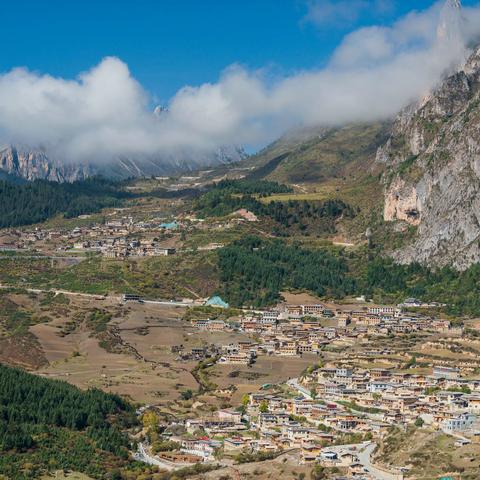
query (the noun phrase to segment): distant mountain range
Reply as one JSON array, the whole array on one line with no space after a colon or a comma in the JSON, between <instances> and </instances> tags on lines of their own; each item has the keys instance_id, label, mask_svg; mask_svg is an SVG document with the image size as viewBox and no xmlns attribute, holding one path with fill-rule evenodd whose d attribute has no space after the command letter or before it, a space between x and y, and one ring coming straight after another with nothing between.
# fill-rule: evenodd
<instances>
[{"instance_id":1,"label":"distant mountain range","mask_svg":"<svg viewBox=\"0 0 480 480\"><path fill-rule=\"evenodd\" d=\"M223 147L211 154L195 155L189 154L164 156L145 156L141 158L134 158L120 157L113 161L104 163L98 162L89 162L73 163L65 162L60 159L51 158L45 150L39 148L35 149L26 146L12 145L0 146L0 174L6 174L28 180L42 179L61 182L80 180L95 175L102 175L109 178L119 179L131 177L138 177L172 175L187 171L197 170L206 166L216 166L240 161L247 156L242 148L233 146Z\"/></svg>"}]
</instances>

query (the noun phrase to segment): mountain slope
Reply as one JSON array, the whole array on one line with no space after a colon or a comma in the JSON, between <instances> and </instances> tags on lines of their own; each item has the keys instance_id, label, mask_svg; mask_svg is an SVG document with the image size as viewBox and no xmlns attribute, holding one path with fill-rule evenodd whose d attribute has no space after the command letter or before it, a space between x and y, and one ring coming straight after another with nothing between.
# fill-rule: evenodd
<instances>
[{"instance_id":1,"label":"mountain slope","mask_svg":"<svg viewBox=\"0 0 480 480\"><path fill-rule=\"evenodd\" d=\"M29 180L41 179L55 181L69 181L80 180L94 173L93 170L86 165L79 165L65 164L49 159L46 153L39 149L35 150L22 146L7 146L0 147L0 171L3 175L7 174L13 176Z\"/></svg>"},{"instance_id":2,"label":"mountain slope","mask_svg":"<svg viewBox=\"0 0 480 480\"><path fill-rule=\"evenodd\" d=\"M394 124L390 138L377 152L377 163L386 167L384 220L396 223L399 230L410 224L418 229L415 238L409 246L393 253L396 259L405 263L416 261L437 265L451 264L462 269L480 260L480 48L470 58L462 69L445 80L439 88L417 105L402 112Z\"/></svg>"},{"instance_id":3,"label":"mountain slope","mask_svg":"<svg viewBox=\"0 0 480 480\"><path fill-rule=\"evenodd\" d=\"M388 135L388 123L375 123L371 124L351 125L339 128L303 130L285 135L245 163L257 166L252 175L261 172L263 177L274 180L287 183L300 183L308 185L317 184L339 178L350 177L354 178L371 171L374 166L375 153L377 149L386 139Z\"/></svg>"},{"instance_id":4,"label":"mountain slope","mask_svg":"<svg viewBox=\"0 0 480 480\"><path fill-rule=\"evenodd\" d=\"M343 219L338 222L336 240L349 243L363 242L365 232L369 226L378 224L381 219L383 203L381 176L384 166L375 162L376 150L387 140L391 122L349 125L337 128L304 130L286 135L278 140L258 154L247 159L241 163L251 166L247 178L272 180L293 186L295 193L271 198L278 200L300 200L316 201L339 200L355 208L359 213L352 219Z\"/></svg>"},{"instance_id":5,"label":"mountain slope","mask_svg":"<svg viewBox=\"0 0 480 480\"><path fill-rule=\"evenodd\" d=\"M6 174L29 180L39 179L62 182L71 182L84 179L94 175L102 175L108 178L119 179L131 177L140 177L164 175L172 175L187 171L191 171L206 165L219 165L242 160L246 155L242 149L234 146L220 148L212 154L194 155L189 154L146 156L135 158L121 157L109 162L93 162L87 161L75 163L67 162L52 157L43 149L34 149L27 146L11 145L0 147L0 174Z\"/></svg>"}]
</instances>

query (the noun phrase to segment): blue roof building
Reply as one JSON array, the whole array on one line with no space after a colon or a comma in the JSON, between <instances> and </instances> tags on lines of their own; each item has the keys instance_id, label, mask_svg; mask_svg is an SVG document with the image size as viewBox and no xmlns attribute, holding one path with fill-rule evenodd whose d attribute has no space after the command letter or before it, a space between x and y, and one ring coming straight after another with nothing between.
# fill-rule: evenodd
<instances>
[{"instance_id":1,"label":"blue roof building","mask_svg":"<svg viewBox=\"0 0 480 480\"><path fill-rule=\"evenodd\" d=\"M205 305L223 308L229 308L229 304L223 300L220 296L212 296L206 301Z\"/></svg>"},{"instance_id":2,"label":"blue roof building","mask_svg":"<svg viewBox=\"0 0 480 480\"><path fill-rule=\"evenodd\" d=\"M169 229L174 229L178 228L179 224L175 221L171 221L173 222L165 223L160 224L161 229L162 228Z\"/></svg>"}]
</instances>

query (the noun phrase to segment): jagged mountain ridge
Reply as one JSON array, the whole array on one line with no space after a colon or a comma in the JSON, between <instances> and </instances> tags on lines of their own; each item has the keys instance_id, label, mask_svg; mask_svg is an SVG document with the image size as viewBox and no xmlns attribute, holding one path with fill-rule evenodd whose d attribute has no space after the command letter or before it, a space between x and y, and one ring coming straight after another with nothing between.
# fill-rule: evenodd
<instances>
[{"instance_id":1,"label":"jagged mountain ridge","mask_svg":"<svg viewBox=\"0 0 480 480\"><path fill-rule=\"evenodd\" d=\"M377 162L386 167L384 219L388 222L396 222L400 230L402 225L414 225L417 230L414 240L410 245L393 253L396 260L405 263L416 261L441 266L450 264L462 269L480 260L480 49L477 49L459 71L449 77L432 93L419 104L408 108L399 115L393 126L390 138L377 152Z\"/></svg>"},{"instance_id":2,"label":"jagged mountain ridge","mask_svg":"<svg viewBox=\"0 0 480 480\"><path fill-rule=\"evenodd\" d=\"M28 180L42 179L61 182L70 182L84 179L93 175L101 175L111 178L119 179L131 177L142 177L156 175L172 175L188 171L196 170L207 165L212 166L237 162L245 158L246 154L242 148L233 146L220 148L212 154L196 155L145 156L141 158L135 158L121 157L109 162L86 162L78 163L66 162L50 157L46 151L40 148L33 149L26 146L12 145L0 146L0 172Z\"/></svg>"}]
</instances>

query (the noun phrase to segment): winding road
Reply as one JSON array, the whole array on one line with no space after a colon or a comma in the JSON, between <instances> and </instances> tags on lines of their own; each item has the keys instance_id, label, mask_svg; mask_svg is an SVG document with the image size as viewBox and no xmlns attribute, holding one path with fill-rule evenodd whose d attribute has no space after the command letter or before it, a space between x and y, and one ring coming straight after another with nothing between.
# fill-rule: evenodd
<instances>
[{"instance_id":1,"label":"winding road","mask_svg":"<svg viewBox=\"0 0 480 480\"><path fill-rule=\"evenodd\" d=\"M371 461L371 456L375 450L376 446L375 442L367 442L361 444L336 446L328 449L344 453L350 453L356 455L364 469L367 472L375 478L375 480L403 480L403 474L389 471L374 465ZM298 378L293 378L286 382L288 386L298 391L298 393L308 400L314 399L306 388L299 384Z\"/></svg>"},{"instance_id":2,"label":"winding road","mask_svg":"<svg viewBox=\"0 0 480 480\"><path fill-rule=\"evenodd\" d=\"M377 480L403 480L403 474L391 472L377 467L371 461L371 456L374 451L377 445L373 442L368 444L362 449L357 452L357 454L359 461L363 466L365 470L369 473Z\"/></svg>"}]
</instances>

